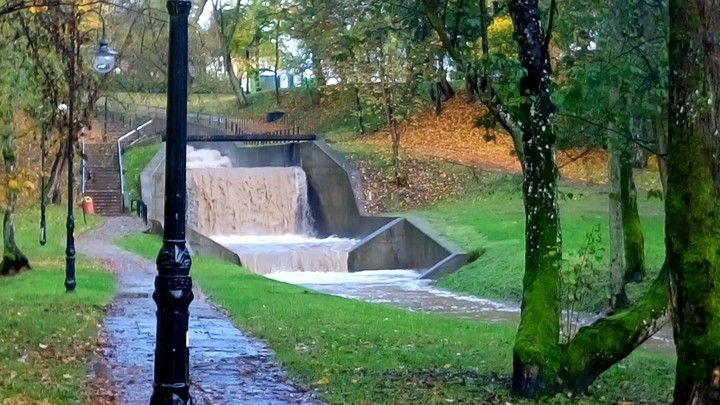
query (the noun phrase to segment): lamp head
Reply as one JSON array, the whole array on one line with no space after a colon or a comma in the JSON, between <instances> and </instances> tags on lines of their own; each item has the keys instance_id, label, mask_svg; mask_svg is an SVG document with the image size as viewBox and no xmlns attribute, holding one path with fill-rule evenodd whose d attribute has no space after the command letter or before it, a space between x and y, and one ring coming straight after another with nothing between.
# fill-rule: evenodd
<instances>
[{"instance_id":1,"label":"lamp head","mask_svg":"<svg viewBox=\"0 0 720 405\"><path fill-rule=\"evenodd\" d=\"M93 57L93 66L94 70L100 73L108 73L114 68L116 59L117 52L108 45L108 44L103 37L99 43L98 49L96 51Z\"/></svg>"}]
</instances>

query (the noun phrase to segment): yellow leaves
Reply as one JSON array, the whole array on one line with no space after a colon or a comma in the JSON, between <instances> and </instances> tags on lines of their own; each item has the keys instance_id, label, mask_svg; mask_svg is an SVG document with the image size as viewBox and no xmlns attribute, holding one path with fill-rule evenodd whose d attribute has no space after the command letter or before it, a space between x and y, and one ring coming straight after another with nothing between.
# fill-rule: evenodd
<instances>
[{"instance_id":1,"label":"yellow leaves","mask_svg":"<svg viewBox=\"0 0 720 405\"><path fill-rule=\"evenodd\" d=\"M495 34L512 33L513 27L512 20L510 16L500 16L493 18L492 24L488 26L488 34Z\"/></svg>"},{"instance_id":2,"label":"yellow leaves","mask_svg":"<svg viewBox=\"0 0 720 405\"><path fill-rule=\"evenodd\" d=\"M34 190L35 186L34 183L29 180L24 180L21 185L21 180L17 178L12 178L7 181L6 186L8 190L16 192L20 191L25 190L29 191Z\"/></svg>"},{"instance_id":3,"label":"yellow leaves","mask_svg":"<svg viewBox=\"0 0 720 405\"><path fill-rule=\"evenodd\" d=\"M79 0L81 1L76 1L75 4L76 8L80 11L86 11L90 10L97 5L97 2L93 0L91 1L83 0Z\"/></svg>"},{"instance_id":4,"label":"yellow leaves","mask_svg":"<svg viewBox=\"0 0 720 405\"><path fill-rule=\"evenodd\" d=\"M326 385L329 383L329 379L325 376L322 377L313 384L317 385Z\"/></svg>"},{"instance_id":5,"label":"yellow leaves","mask_svg":"<svg viewBox=\"0 0 720 405\"><path fill-rule=\"evenodd\" d=\"M29 11L34 14L42 12L47 11L48 7L47 5L34 5L29 7Z\"/></svg>"}]
</instances>

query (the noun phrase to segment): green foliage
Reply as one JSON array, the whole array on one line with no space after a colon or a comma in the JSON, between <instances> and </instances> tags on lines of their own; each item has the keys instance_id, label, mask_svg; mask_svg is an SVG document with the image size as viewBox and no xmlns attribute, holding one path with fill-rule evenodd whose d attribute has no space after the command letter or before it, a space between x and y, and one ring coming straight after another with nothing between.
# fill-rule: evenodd
<instances>
[{"instance_id":1,"label":"green foliage","mask_svg":"<svg viewBox=\"0 0 720 405\"><path fill-rule=\"evenodd\" d=\"M661 124L664 119L667 96L667 52L663 41L667 31L666 18L667 6L665 2L650 3L634 0L618 3L602 3L592 0L559 3L559 12L563 17L558 19L553 39L562 52L558 55L556 70L559 84L553 94L554 102L562 109L559 121L559 147L583 145L602 146L606 140L607 123L612 123L621 133L652 142L657 136L649 127L639 134L633 135L630 122L633 117L647 119Z\"/></svg>"},{"instance_id":2,"label":"green foliage","mask_svg":"<svg viewBox=\"0 0 720 405\"><path fill-rule=\"evenodd\" d=\"M606 250L602 243L601 224L597 224L585 235L585 244L578 249L576 253L570 252L569 259L563 259L561 271L562 296L564 315L562 331L562 342L567 343L574 334L577 325L575 319L577 308L589 306L587 302L583 306L583 301L591 297L595 298L598 294L593 291L596 286L597 280L604 276L607 272L603 265Z\"/></svg>"}]
</instances>

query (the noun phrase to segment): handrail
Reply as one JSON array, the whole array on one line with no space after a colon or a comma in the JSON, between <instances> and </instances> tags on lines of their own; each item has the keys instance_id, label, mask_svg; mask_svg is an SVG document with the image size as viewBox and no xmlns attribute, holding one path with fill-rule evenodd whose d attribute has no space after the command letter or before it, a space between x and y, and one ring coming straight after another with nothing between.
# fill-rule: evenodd
<instances>
[{"instance_id":1,"label":"handrail","mask_svg":"<svg viewBox=\"0 0 720 405\"><path fill-rule=\"evenodd\" d=\"M122 156L122 150L121 141L122 141L130 136L134 133L139 132L143 128L151 124L153 120L152 118L146 122L117 139L118 153L118 158L120 174L121 189L121 193L124 199L125 194L124 185L124 172Z\"/></svg>"},{"instance_id":2,"label":"handrail","mask_svg":"<svg viewBox=\"0 0 720 405\"><path fill-rule=\"evenodd\" d=\"M84 196L86 189L86 164L85 145L85 141L84 137L81 137L81 141L82 163L81 165L82 169L81 190L82 195Z\"/></svg>"}]
</instances>

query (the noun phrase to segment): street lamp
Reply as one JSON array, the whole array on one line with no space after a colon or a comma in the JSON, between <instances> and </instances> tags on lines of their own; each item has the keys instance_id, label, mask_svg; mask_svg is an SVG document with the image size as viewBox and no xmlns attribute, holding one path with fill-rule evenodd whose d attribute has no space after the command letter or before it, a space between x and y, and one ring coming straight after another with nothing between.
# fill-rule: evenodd
<instances>
[{"instance_id":1,"label":"street lamp","mask_svg":"<svg viewBox=\"0 0 720 405\"><path fill-rule=\"evenodd\" d=\"M103 24L103 36L99 43L98 48L94 54L93 59L93 66L94 70L100 73L108 73L113 69L115 65L115 61L117 53L114 49L109 46L105 39L104 26Z\"/></svg>"},{"instance_id":2,"label":"street lamp","mask_svg":"<svg viewBox=\"0 0 720 405\"><path fill-rule=\"evenodd\" d=\"M70 42L70 59L68 80L70 94L67 108L68 114L68 139L67 143L68 153L67 161L68 179L68 207L66 223L66 257L65 280L64 284L67 292L73 292L76 286L75 271L75 255L74 230L75 224L73 211L74 197L74 181L73 170L75 118L75 91L76 87L75 80L76 47L78 32L75 18L71 19ZM103 36L93 58L93 68L100 73L107 73L114 66L116 52L110 48L105 40L105 25L103 17L99 12L95 11L100 16L103 32Z\"/></svg>"},{"instance_id":3,"label":"street lamp","mask_svg":"<svg viewBox=\"0 0 720 405\"><path fill-rule=\"evenodd\" d=\"M150 405L185 405L191 403L189 389L188 308L193 299L192 282L190 276L191 258L186 246L185 233L187 113L188 43L188 16L192 4L190 0L167 0L167 8L170 16L169 29L168 75L166 129L167 136L166 147L164 225L163 243L156 261L158 274L155 279L153 298L157 305L157 326L154 371L153 393L150 400Z\"/></svg>"}]
</instances>

